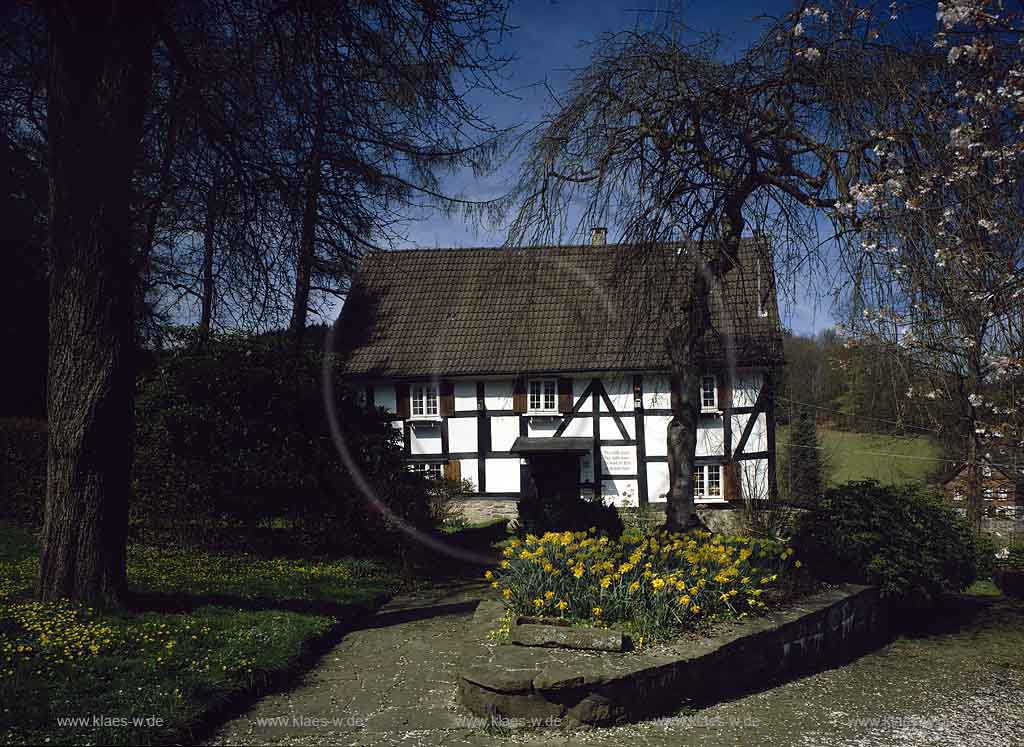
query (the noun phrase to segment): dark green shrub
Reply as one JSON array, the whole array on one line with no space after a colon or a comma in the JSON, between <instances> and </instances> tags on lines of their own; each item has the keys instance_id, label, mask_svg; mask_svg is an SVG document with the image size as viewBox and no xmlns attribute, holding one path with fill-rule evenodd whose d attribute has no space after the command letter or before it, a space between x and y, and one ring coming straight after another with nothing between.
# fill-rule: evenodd
<instances>
[{"instance_id":1,"label":"dark green shrub","mask_svg":"<svg viewBox=\"0 0 1024 747\"><path fill-rule=\"evenodd\" d=\"M344 546L347 551L400 551L403 540L389 518L365 498L337 452L329 424L322 381L323 352L312 348L296 351L281 337L224 335L202 343L188 339L171 353L165 353L154 371L143 381L137 401L137 432L132 519L144 523L183 519L253 525L270 520L286 520L319 539ZM426 480L404 469L396 432L380 414L360 406L335 376L333 390L338 425L355 465L382 503L393 514L420 528L431 524Z\"/></svg>"},{"instance_id":2,"label":"dark green shrub","mask_svg":"<svg viewBox=\"0 0 1024 747\"><path fill-rule=\"evenodd\" d=\"M0 419L0 459L2 463L0 470L0 518L31 525L41 525L46 488L47 440L47 421L25 418Z\"/></svg>"},{"instance_id":3,"label":"dark green shrub","mask_svg":"<svg viewBox=\"0 0 1024 747\"><path fill-rule=\"evenodd\" d=\"M617 510L613 505L605 504L602 498L553 501L535 497L523 496L517 503L519 523L522 532L538 535L551 531L582 531L595 526L598 532L617 538L622 534L624 526Z\"/></svg>"},{"instance_id":4,"label":"dark green shrub","mask_svg":"<svg viewBox=\"0 0 1024 747\"><path fill-rule=\"evenodd\" d=\"M997 563L996 553L997 549L995 541L990 535L984 534L980 534L975 538L975 542L977 551L977 578L980 580L990 579Z\"/></svg>"},{"instance_id":5,"label":"dark green shrub","mask_svg":"<svg viewBox=\"0 0 1024 747\"><path fill-rule=\"evenodd\" d=\"M964 520L937 496L918 485L883 486L873 481L849 482L826 491L818 506L801 517L795 543L798 554L821 579L834 582L851 581L878 585L883 595L911 600L926 599L945 592L961 591L974 581L977 574L978 548L973 534Z\"/></svg>"}]
</instances>

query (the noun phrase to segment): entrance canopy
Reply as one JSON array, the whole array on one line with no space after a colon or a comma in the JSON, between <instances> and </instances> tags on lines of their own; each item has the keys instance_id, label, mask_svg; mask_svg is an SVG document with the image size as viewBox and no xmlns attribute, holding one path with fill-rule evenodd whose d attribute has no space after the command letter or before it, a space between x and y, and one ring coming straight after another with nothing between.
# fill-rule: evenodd
<instances>
[{"instance_id":1,"label":"entrance canopy","mask_svg":"<svg viewBox=\"0 0 1024 747\"><path fill-rule=\"evenodd\" d=\"M591 453L594 443L593 438L587 437L521 437L516 439L510 450L513 453L528 455L535 454L558 454L581 455Z\"/></svg>"}]
</instances>

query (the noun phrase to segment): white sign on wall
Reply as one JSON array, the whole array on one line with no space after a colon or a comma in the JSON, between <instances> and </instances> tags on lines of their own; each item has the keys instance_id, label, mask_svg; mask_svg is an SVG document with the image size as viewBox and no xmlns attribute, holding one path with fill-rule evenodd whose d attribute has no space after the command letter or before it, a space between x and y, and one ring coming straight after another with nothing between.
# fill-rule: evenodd
<instances>
[{"instance_id":1,"label":"white sign on wall","mask_svg":"<svg viewBox=\"0 0 1024 747\"><path fill-rule=\"evenodd\" d=\"M637 473L637 465L636 448L632 446L601 446L602 466L602 475L624 475Z\"/></svg>"}]
</instances>

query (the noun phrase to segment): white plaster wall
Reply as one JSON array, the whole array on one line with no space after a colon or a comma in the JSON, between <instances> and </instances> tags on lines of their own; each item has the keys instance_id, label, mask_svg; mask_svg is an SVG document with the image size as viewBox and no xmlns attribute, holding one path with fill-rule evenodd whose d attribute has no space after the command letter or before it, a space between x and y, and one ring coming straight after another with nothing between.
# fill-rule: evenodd
<instances>
[{"instance_id":1,"label":"white plaster wall","mask_svg":"<svg viewBox=\"0 0 1024 747\"><path fill-rule=\"evenodd\" d=\"M472 483L474 491L479 491L478 459L460 459L460 470L461 478Z\"/></svg>"},{"instance_id":2,"label":"white plaster wall","mask_svg":"<svg viewBox=\"0 0 1024 747\"><path fill-rule=\"evenodd\" d=\"M577 402L592 380L592 377L573 377L573 406ZM580 406L579 412L592 412L592 398L589 394Z\"/></svg>"},{"instance_id":3,"label":"white plaster wall","mask_svg":"<svg viewBox=\"0 0 1024 747\"><path fill-rule=\"evenodd\" d=\"M519 435L519 420L518 416L494 416L490 418L491 430L491 447L493 451L508 451L511 447L516 439Z\"/></svg>"},{"instance_id":4,"label":"white plaster wall","mask_svg":"<svg viewBox=\"0 0 1024 747\"><path fill-rule=\"evenodd\" d=\"M529 437L553 437L557 429L561 422L561 419L549 418L536 418L534 417L527 420L527 432Z\"/></svg>"},{"instance_id":5,"label":"white plaster wall","mask_svg":"<svg viewBox=\"0 0 1024 747\"><path fill-rule=\"evenodd\" d=\"M564 437L593 437L593 426L592 417L588 416L586 417L577 417L571 420L568 424L562 435Z\"/></svg>"},{"instance_id":6,"label":"white plaster wall","mask_svg":"<svg viewBox=\"0 0 1024 747\"><path fill-rule=\"evenodd\" d=\"M618 412L627 412L632 413L633 407L632 376L624 376L620 377L603 378L602 383L607 393L613 408ZM607 411L607 407L602 399L600 405L602 411Z\"/></svg>"},{"instance_id":7,"label":"white plaster wall","mask_svg":"<svg viewBox=\"0 0 1024 747\"><path fill-rule=\"evenodd\" d=\"M617 506L632 506L634 507L638 505L638 486L636 480L627 480L616 479L612 480L602 480L602 496L606 503L611 503Z\"/></svg>"},{"instance_id":8,"label":"white plaster wall","mask_svg":"<svg viewBox=\"0 0 1024 747\"><path fill-rule=\"evenodd\" d=\"M671 406L669 380L667 376L656 376L644 375L642 383L643 391L643 403L645 409L666 409Z\"/></svg>"},{"instance_id":9,"label":"white plaster wall","mask_svg":"<svg viewBox=\"0 0 1024 747\"><path fill-rule=\"evenodd\" d=\"M505 458L495 459L485 459L485 464L487 480L487 493L520 492L520 460L516 458Z\"/></svg>"},{"instance_id":10,"label":"white plaster wall","mask_svg":"<svg viewBox=\"0 0 1024 747\"><path fill-rule=\"evenodd\" d=\"M741 487L744 498L761 499L767 499L769 494L768 473L768 460L763 458L758 460L748 460L740 462L741 466Z\"/></svg>"},{"instance_id":11,"label":"white plaster wall","mask_svg":"<svg viewBox=\"0 0 1024 747\"><path fill-rule=\"evenodd\" d=\"M488 410L513 410L513 382L510 380L485 381L485 405Z\"/></svg>"},{"instance_id":12,"label":"white plaster wall","mask_svg":"<svg viewBox=\"0 0 1024 747\"><path fill-rule=\"evenodd\" d=\"M721 420L708 418L706 425L698 426L696 452L696 456L712 456L724 454L724 446L723 429L721 424Z\"/></svg>"},{"instance_id":13,"label":"white plaster wall","mask_svg":"<svg viewBox=\"0 0 1024 747\"><path fill-rule=\"evenodd\" d=\"M477 409L476 384L474 381L456 381L454 384L454 406L456 411L472 411Z\"/></svg>"},{"instance_id":14,"label":"white plaster wall","mask_svg":"<svg viewBox=\"0 0 1024 747\"><path fill-rule=\"evenodd\" d=\"M667 462L653 462L646 465L647 473L648 502L653 503L664 502L669 488L669 474Z\"/></svg>"},{"instance_id":15,"label":"white plaster wall","mask_svg":"<svg viewBox=\"0 0 1024 747\"><path fill-rule=\"evenodd\" d=\"M449 451L454 452L474 452L478 450L478 433L476 417L447 418L449 438Z\"/></svg>"},{"instance_id":16,"label":"white plaster wall","mask_svg":"<svg viewBox=\"0 0 1024 747\"><path fill-rule=\"evenodd\" d=\"M744 449L744 454L767 450L767 419L765 413L760 413L756 417L752 430ZM731 428L732 432L733 449L735 450L738 445L750 416L746 414L733 415Z\"/></svg>"},{"instance_id":17,"label":"white plaster wall","mask_svg":"<svg viewBox=\"0 0 1024 747\"><path fill-rule=\"evenodd\" d=\"M442 454L442 443L439 426L431 427L416 427L414 426L410 428L411 435L410 446L410 452L415 455L438 454Z\"/></svg>"},{"instance_id":18,"label":"white plaster wall","mask_svg":"<svg viewBox=\"0 0 1024 747\"><path fill-rule=\"evenodd\" d=\"M669 416L655 416L645 415L644 423L645 433L645 448L647 456L667 456L667 426L671 419Z\"/></svg>"},{"instance_id":19,"label":"white plaster wall","mask_svg":"<svg viewBox=\"0 0 1024 747\"><path fill-rule=\"evenodd\" d=\"M395 387L393 383L378 381L373 383L374 395L374 404L378 407L382 407L388 412L393 413L397 412Z\"/></svg>"},{"instance_id":20,"label":"white plaster wall","mask_svg":"<svg viewBox=\"0 0 1024 747\"><path fill-rule=\"evenodd\" d=\"M610 439L614 440L618 440L623 438L616 425L614 417L610 416L602 416L601 421L601 430L602 440ZM635 418L633 413L631 412L619 416L629 439L635 439L636 435Z\"/></svg>"}]
</instances>

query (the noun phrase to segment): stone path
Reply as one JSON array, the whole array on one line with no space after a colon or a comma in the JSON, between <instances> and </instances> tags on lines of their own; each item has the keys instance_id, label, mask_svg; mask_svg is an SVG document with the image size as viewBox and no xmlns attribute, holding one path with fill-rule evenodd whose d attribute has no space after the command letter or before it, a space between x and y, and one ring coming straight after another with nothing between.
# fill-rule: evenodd
<instances>
[{"instance_id":1,"label":"stone path","mask_svg":"<svg viewBox=\"0 0 1024 747\"><path fill-rule=\"evenodd\" d=\"M464 626L487 587L482 582L441 584L401 595L380 609L361 629L348 633L340 643L328 652L295 690L262 698L243 716L227 723L209 743L224 745L336 745L445 744L447 731L469 732L454 699L458 653Z\"/></svg>"},{"instance_id":2,"label":"stone path","mask_svg":"<svg viewBox=\"0 0 1024 747\"><path fill-rule=\"evenodd\" d=\"M879 747L893 745L982 746L1024 745L1024 604L1002 602L981 611L956 631L915 638L904 638L851 664L696 712L640 724L581 732L552 730L487 728L459 709L454 699L458 655L475 602L486 588L477 583L455 583L397 597L327 654L296 690L262 699L243 716L226 724L214 737L212 744L339 745L547 745L582 747L589 745L767 745Z\"/></svg>"}]
</instances>

